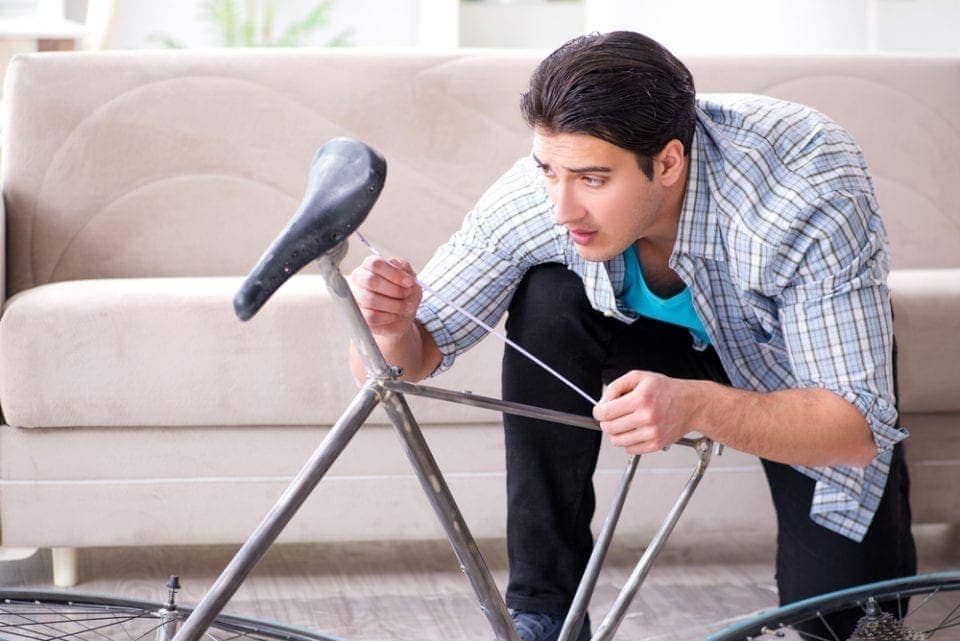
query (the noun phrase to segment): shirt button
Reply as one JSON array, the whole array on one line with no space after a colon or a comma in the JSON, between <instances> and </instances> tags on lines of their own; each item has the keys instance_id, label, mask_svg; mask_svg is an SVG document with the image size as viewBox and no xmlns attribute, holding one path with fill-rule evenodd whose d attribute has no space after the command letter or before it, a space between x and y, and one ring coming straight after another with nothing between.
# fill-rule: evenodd
<instances>
[{"instance_id":1,"label":"shirt button","mask_svg":"<svg viewBox=\"0 0 960 641\"><path fill-rule=\"evenodd\" d=\"M603 315L607 317L612 317L614 313L608 310L603 312Z\"/></svg>"}]
</instances>

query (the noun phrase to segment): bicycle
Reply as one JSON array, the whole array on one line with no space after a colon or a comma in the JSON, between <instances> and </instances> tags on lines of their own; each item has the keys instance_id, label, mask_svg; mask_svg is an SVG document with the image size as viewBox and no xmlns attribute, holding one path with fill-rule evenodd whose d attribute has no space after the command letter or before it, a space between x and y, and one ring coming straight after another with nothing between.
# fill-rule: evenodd
<instances>
[{"instance_id":1,"label":"bicycle","mask_svg":"<svg viewBox=\"0 0 960 641\"><path fill-rule=\"evenodd\" d=\"M0 592L0 634L9 639L140 640L154 634L156 641L196 641L204 636L216 641L340 641L333 637L282 624L221 614L224 606L376 407L382 403L403 444L406 453L498 641L519 641L507 608L404 396L415 395L542 419L577 428L600 430L592 418L492 398L404 382L401 370L386 363L338 266L346 253L347 239L359 228L379 196L386 178L386 160L363 142L340 137L325 144L312 159L306 194L296 214L260 259L235 296L233 309L241 320L249 320L288 278L316 259L327 288L343 316L369 375L366 382L296 477L195 608L184 608L174 601L179 584L175 576L168 583L168 600L163 604L53 591L8 590ZM871 639L915 641L960 625L960 599L927 629L916 630L899 622L909 617L905 606L911 596L926 595L916 613L936 596L960 589L960 573L945 573L885 582L825 595L756 615L710 637L707 641L724 641L783 637L810 624L826 624L826 615L856 607L863 611L860 623ZM676 445L690 448L696 455L693 471L614 603L592 636L593 641L612 640L630 605L708 467L715 445L709 438L684 436ZM578 635L640 458L632 455L627 464L560 635L560 641L569 641ZM822 639L821 635L799 632L806 639ZM830 629L833 641L845 641Z\"/></svg>"}]
</instances>

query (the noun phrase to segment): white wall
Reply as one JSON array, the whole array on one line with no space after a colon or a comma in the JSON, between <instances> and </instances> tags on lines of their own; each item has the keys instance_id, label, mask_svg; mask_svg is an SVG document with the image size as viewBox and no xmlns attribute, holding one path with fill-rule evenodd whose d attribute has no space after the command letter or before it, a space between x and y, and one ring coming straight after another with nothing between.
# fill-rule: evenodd
<instances>
[{"instance_id":1,"label":"white wall","mask_svg":"<svg viewBox=\"0 0 960 641\"><path fill-rule=\"evenodd\" d=\"M866 12L868 0L727 0L723 2L705 2L698 0L675 0L669 3L649 0L619 0L615 3L614 28L627 28L649 35L671 50L687 52L715 52L833 50L863 49L867 45Z\"/></svg>"},{"instance_id":2,"label":"white wall","mask_svg":"<svg viewBox=\"0 0 960 641\"><path fill-rule=\"evenodd\" d=\"M584 4L580 2L527 2L463 2L459 8L459 46L519 47L553 49L583 32L584 22Z\"/></svg>"},{"instance_id":3,"label":"white wall","mask_svg":"<svg viewBox=\"0 0 960 641\"><path fill-rule=\"evenodd\" d=\"M919 51L960 54L960 0L670 0L581 0L585 17L582 32L625 28L647 33L678 53L722 52ZM519 24L538 0L485 0L489 4L503 4L494 11L514 18L498 18L502 24L460 25L461 0L336 0L332 27L317 36L312 44L321 44L343 29L353 28L353 44L379 46L455 46L463 32L473 45L516 46L553 48L560 33L569 30L567 25L547 25L528 18L529 24ZM197 18L199 0L116 0L117 16L114 32L108 46L119 48L155 47L148 35L161 30L194 46L213 46L214 36ZM314 4L312 0L279 0L278 31L293 18L304 15ZM67 17L82 20L86 0L65 0ZM476 2L466 10L477 13Z\"/></svg>"},{"instance_id":4,"label":"white wall","mask_svg":"<svg viewBox=\"0 0 960 641\"><path fill-rule=\"evenodd\" d=\"M196 0L170 0L163 2L152 0L117 0L114 28L106 46L110 48L151 48L160 46L149 37L154 33L162 32L193 47L216 46L216 35L209 25L199 19L200 2ZM320 45L345 29L352 29L352 44L363 46L407 46L417 44L418 21L417 10L418 0L336 0L331 16L331 27L320 32L307 44ZM316 3L312 0L280 0L274 31L278 36L290 22L307 14ZM67 0L67 14L82 19L85 2L81 0Z\"/></svg>"},{"instance_id":5,"label":"white wall","mask_svg":"<svg viewBox=\"0 0 960 641\"><path fill-rule=\"evenodd\" d=\"M879 48L887 50L938 51L948 53L960 53L960 0L880 0L880 17L877 31Z\"/></svg>"},{"instance_id":6,"label":"white wall","mask_svg":"<svg viewBox=\"0 0 960 641\"><path fill-rule=\"evenodd\" d=\"M587 0L589 7L588 16L595 16L586 29L605 31L617 28L633 29L653 37L672 50L686 53L799 52L885 50L889 51L908 50L960 54L960 0L726 0L719 2L704 0Z\"/></svg>"}]
</instances>

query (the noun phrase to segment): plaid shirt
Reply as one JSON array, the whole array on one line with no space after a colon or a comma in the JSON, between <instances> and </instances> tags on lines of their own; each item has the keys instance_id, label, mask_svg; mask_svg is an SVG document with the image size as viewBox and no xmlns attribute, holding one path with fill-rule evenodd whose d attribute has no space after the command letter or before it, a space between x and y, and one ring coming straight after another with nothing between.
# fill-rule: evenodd
<instances>
[{"instance_id":1,"label":"plaid shirt","mask_svg":"<svg viewBox=\"0 0 960 641\"><path fill-rule=\"evenodd\" d=\"M892 321L888 287L888 244L867 168L859 148L843 128L809 107L755 95L700 95L687 185L676 242L668 264L689 286L695 308L734 387L766 392L790 388L824 387L850 402L863 414L875 437L879 453L868 467L795 467L816 481L810 516L820 525L860 542L865 534L882 497L894 444L908 436L897 424L892 375ZM625 270L621 255L602 263L581 259L564 227L554 223L553 208L534 160L525 156L490 187L459 229L418 274L422 281L492 325L499 321L527 268L544 263L563 263L582 278L589 301L596 310L630 324L636 318L619 300ZM457 356L481 339L486 331L429 295L418 310L417 318L432 335L444 357L435 374L450 367ZM694 349L703 350L707 346L694 338Z\"/></svg>"}]
</instances>

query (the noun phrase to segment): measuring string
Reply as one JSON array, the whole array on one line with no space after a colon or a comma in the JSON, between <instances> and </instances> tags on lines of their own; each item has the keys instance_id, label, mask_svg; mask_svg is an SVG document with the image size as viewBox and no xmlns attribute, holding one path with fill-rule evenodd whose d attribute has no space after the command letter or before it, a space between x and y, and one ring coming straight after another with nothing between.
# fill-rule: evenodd
<instances>
[{"instance_id":1,"label":"measuring string","mask_svg":"<svg viewBox=\"0 0 960 641\"><path fill-rule=\"evenodd\" d=\"M436 298L441 302L462 314L488 332L496 336L508 345L516 350L549 373L595 406L599 402L548 365L500 332L487 324L476 316L459 305L442 297L433 289L414 276L415 282L420 285L423 291ZM383 254L372 245L358 230L356 234L371 253L383 259Z\"/></svg>"}]
</instances>

